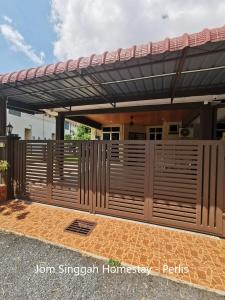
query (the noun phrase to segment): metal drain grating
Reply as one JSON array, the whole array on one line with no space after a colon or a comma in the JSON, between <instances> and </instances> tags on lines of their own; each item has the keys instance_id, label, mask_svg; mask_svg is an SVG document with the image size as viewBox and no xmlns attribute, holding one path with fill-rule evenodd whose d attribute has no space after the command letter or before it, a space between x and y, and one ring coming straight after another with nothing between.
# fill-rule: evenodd
<instances>
[{"instance_id":1,"label":"metal drain grating","mask_svg":"<svg viewBox=\"0 0 225 300\"><path fill-rule=\"evenodd\" d=\"M73 233L77 233L83 235L89 235L96 225L96 223L95 222L91 222L83 220L75 219L65 230Z\"/></svg>"}]
</instances>

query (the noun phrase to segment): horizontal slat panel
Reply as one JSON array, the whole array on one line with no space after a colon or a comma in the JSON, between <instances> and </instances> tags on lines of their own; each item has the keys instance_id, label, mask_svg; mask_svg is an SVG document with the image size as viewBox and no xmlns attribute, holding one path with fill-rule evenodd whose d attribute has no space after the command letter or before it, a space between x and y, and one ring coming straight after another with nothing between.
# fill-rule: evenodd
<instances>
[{"instance_id":1,"label":"horizontal slat panel","mask_svg":"<svg viewBox=\"0 0 225 300\"><path fill-rule=\"evenodd\" d=\"M195 205L192 207L183 207L183 206L178 204L177 206L174 202L174 205L164 204L154 203L154 208L166 209L171 210L185 212L194 212L195 214L196 210Z\"/></svg>"},{"instance_id":2,"label":"horizontal slat panel","mask_svg":"<svg viewBox=\"0 0 225 300\"><path fill-rule=\"evenodd\" d=\"M195 181L187 183L183 183L177 182L177 180L170 181L167 179L164 180L166 181L156 181L155 179L155 183L156 187L161 188L166 187L171 188L169 187L180 189L189 189L193 190L194 189L195 191L197 183L196 181Z\"/></svg>"},{"instance_id":3,"label":"horizontal slat panel","mask_svg":"<svg viewBox=\"0 0 225 300\"><path fill-rule=\"evenodd\" d=\"M161 177L168 178L166 177L185 179L190 179L197 180L196 175L198 174L185 174L181 172L178 173L174 172L164 172L156 171L155 174L157 177Z\"/></svg>"},{"instance_id":4,"label":"horizontal slat panel","mask_svg":"<svg viewBox=\"0 0 225 300\"><path fill-rule=\"evenodd\" d=\"M110 185L110 193L125 194L125 195L127 194L131 196L133 195L134 196L142 196L144 193L144 191L141 191L139 192L135 190L134 191L130 191L130 192L125 189L127 188L121 189L115 187L111 187Z\"/></svg>"},{"instance_id":5,"label":"horizontal slat panel","mask_svg":"<svg viewBox=\"0 0 225 300\"><path fill-rule=\"evenodd\" d=\"M116 206L118 205L109 205L109 209L113 209L115 210L122 211L130 213L141 214L143 214L143 210L141 209L139 210L135 208L136 209L124 207L120 205Z\"/></svg>"},{"instance_id":6,"label":"horizontal slat panel","mask_svg":"<svg viewBox=\"0 0 225 300\"><path fill-rule=\"evenodd\" d=\"M187 193L175 191L171 191L159 189L158 190L154 189L154 196L157 198L161 197L162 194L162 196L166 195L174 197L180 197L185 198L196 199L196 193L194 194L187 192Z\"/></svg>"},{"instance_id":7,"label":"horizontal slat panel","mask_svg":"<svg viewBox=\"0 0 225 300\"><path fill-rule=\"evenodd\" d=\"M137 196L125 194L113 193L111 192L109 195L109 197L119 198L126 199L130 199L139 201L143 201L144 197L143 199L143 196Z\"/></svg>"},{"instance_id":8,"label":"horizontal slat panel","mask_svg":"<svg viewBox=\"0 0 225 300\"><path fill-rule=\"evenodd\" d=\"M173 215L178 216L182 216L190 218L196 219L196 213L194 212L188 212L179 210L164 208L153 207L153 213L154 217L157 213L161 213L168 214L168 216Z\"/></svg>"},{"instance_id":9,"label":"horizontal slat panel","mask_svg":"<svg viewBox=\"0 0 225 300\"><path fill-rule=\"evenodd\" d=\"M157 182L165 182L165 183L167 182L172 184L173 183L189 184L193 184L196 185L197 183L196 177L192 178L194 179L188 178L181 178L181 176L177 177L160 176L154 176L154 180L155 184Z\"/></svg>"},{"instance_id":10,"label":"horizontal slat panel","mask_svg":"<svg viewBox=\"0 0 225 300\"><path fill-rule=\"evenodd\" d=\"M136 209L139 210L143 210L143 205L137 204L128 203L124 202L112 201L114 200L110 199L109 204L109 206L118 206L122 208L132 208L136 210Z\"/></svg>"},{"instance_id":11,"label":"horizontal slat panel","mask_svg":"<svg viewBox=\"0 0 225 300\"><path fill-rule=\"evenodd\" d=\"M166 186L158 186L154 188L154 193L159 194L164 194L168 192L170 192L175 195L180 195L178 194L184 195L188 195L188 194L193 197L196 197L196 191L195 189L187 188L182 188Z\"/></svg>"},{"instance_id":12,"label":"horizontal slat panel","mask_svg":"<svg viewBox=\"0 0 225 300\"><path fill-rule=\"evenodd\" d=\"M187 207L196 208L196 203L189 202L179 201L180 200L178 197L178 200L170 200L154 199L154 204L152 205L155 205L157 203L169 205L175 205L179 207L179 206L183 207Z\"/></svg>"},{"instance_id":13,"label":"horizontal slat panel","mask_svg":"<svg viewBox=\"0 0 225 300\"><path fill-rule=\"evenodd\" d=\"M177 196L176 198L176 196L172 196L167 194L168 195L156 195L158 194L154 195L154 199L165 200L169 200L179 202L195 203L196 203L196 200L194 199Z\"/></svg>"},{"instance_id":14,"label":"horizontal slat panel","mask_svg":"<svg viewBox=\"0 0 225 300\"><path fill-rule=\"evenodd\" d=\"M143 198L138 200L134 199L136 200L130 198L116 197L114 197L110 195L109 198L109 200L116 202L135 204L140 205L144 205L144 200Z\"/></svg>"},{"instance_id":15,"label":"horizontal slat panel","mask_svg":"<svg viewBox=\"0 0 225 300\"><path fill-rule=\"evenodd\" d=\"M154 215L154 217L162 218L170 220L179 221L191 223L196 223L196 219L195 218L191 218L190 216L190 218L182 216L167 214L168 213L163 213L155 212ZM176 225L176 223L173 224Z\"/></svg>"},{"instance_id":16,"label":"horizontal slat panel","mask_svg":"<svg viewBox=\"0 0 225 300\"><path fill-rule=\"evenodd\" d=\"M154 184L153 191L153 216L163 220L163 222L174 220L174 224L181 221L192 224L196 224L197 183L198 185L198 161L199 157L198 146L194 144L177 144L175 140L173 144L155 145L154 177L153 184Z\"/></svg>"}]
</instances>

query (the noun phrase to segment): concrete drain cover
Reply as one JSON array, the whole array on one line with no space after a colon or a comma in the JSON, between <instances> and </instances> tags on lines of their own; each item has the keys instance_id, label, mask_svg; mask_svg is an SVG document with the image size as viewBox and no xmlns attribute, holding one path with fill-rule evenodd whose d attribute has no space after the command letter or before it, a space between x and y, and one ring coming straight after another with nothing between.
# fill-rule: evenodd
<instances>
[{"instance_id":1,"label":"concrete drain cover","mask_svg":"<svg viewBox=\"0 0 225 300\"><path fill-rule=\"evenodd\" d=\"M95 222L91 222L83 220L76 219L64 230L67 231L83 235L89 235L96 225L96 223Z\"/></svg>"}]
</instances>

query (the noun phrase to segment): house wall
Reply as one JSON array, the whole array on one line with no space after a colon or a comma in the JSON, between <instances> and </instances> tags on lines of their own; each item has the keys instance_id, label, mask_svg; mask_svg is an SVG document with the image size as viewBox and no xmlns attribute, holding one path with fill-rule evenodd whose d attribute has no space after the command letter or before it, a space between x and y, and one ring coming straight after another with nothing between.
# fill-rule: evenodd
<instances>
[{"instance_id":1,"label":"house wall","mask_svg":"<svg viewBox=\"0 0 225 300\"><path fill-rule=\"evenodd\" d=\"M103 131L98 129L92 128L91 128L91 140L96 140L101 139L102 132Z\"/></svg>"},{"instance_id":2,"label":"house wall","mask_svg":"<svg viewBox=\"0 0 225 300\"><path fill-rule=\"evenodd\" d=\"M146 135L146 126L138 125L134 125L136 124L132 125L126 124L124 126L124 136L123 134L124 140L127 140L128 138L129 132L141 133L145 133Z\"/></svg>"},{"instance_id":3,"label":"house wall","mask_svg":"<svg viewBox=\"0 0 225 300\"><path fill-rule=\"evenodd\" d=\"M169 134L169 126L174 124L178 124L180 128L182 127L182 123L180 122L164 122L163 125L163 139L166 140L176 140L180 139L179 134Z\"/></svg>"},{"instance_id":4,"label":"house wall","mask_svg":"<svg viewBox=\"0 0 225 300\"><path fill-rule=\"evenodd\" d=\"M163 130L163 140L175 140L180 139L179 134L169 134L169 125L174 124L178 124L180 128L181 126L182 128L182 122L163 122L163 124L158 124L154 126L148 126L140 125L132 124L134 125L126 124L120 125L111 123L103 126L104 127L119 127L121 128L120 137L121 140L128 140L129 132L139 133L143 133L147 135L148 129L151 127L155 127L162 126ZM91 131L91 138L92 140L96 140L96 136L100 137L101 140L102 138L102 130L100 130L92 128Z\"/></svg>"},{"instance_id":5,"label":"house wall","mask_svg":"<svg viewBox=\"0 0 225 300\"><path fill-rule=\"evenodd\" d=\"M98 129L92 128L91 129L91 140L95 140L99 139L96 137L99 137L101 141L103 138L103 131ZM120 139L123 140L125 139L125 125L117 124L113 124L109 123L111 124L104 125L104 127L120 127Z\"/></svg>"},{"instance_id":6,"label":"house wall","mask_svg":"<svg viewBox=\"0 0 225 300\"><path fill-rule=\"evenodd\" d=\"M55 139L56 124L55 117L47 115L42 114L38 114L32 115L24 113L18 113L15 116L16 111L7 110L7 125L10 121L13 127L13 133L19 135L23 139L27 138L36 139ZM75 130L75 123L71 121L65 121L68 122L68 129L65 129L65 134L69 134Z\"/></svg>"},{"instance_id":7,"label":"house wall","mask_svg":"<svg viewBox=\"0 0 225 300\"><path fill-rule=\"evenodd\" d=\"M200 116L196 117L190 124L189 127L193 127L194 129L194 137L195 139L199 139L200 137ZM225 108L221 108L217 109L217 124L220 123L225 123ZM223 135L222 139L225 139L225 129Z\"/></svg>"},{"instance_id":8,"label":"house wall","mask_svg":"<svg viewBox=\"0 0 225 300\"><path fill-rule=\"evenodd\" d=\"M225 108L219 108L217 111L217 119L218 121L225 120Z\"/></svg>"}]
</instances>

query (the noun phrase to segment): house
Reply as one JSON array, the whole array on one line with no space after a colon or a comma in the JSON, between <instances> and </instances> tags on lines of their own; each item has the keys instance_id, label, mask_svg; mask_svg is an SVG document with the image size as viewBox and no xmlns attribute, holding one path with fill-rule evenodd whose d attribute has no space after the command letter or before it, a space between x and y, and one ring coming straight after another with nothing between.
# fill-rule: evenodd
<instances>
[{"instance_id":1,"label":"house","mask_svg":"<svg viewBox=\"0 0 225 300\"><path fill-rule=\"evenodd\" d=\"M56 136L56 125L55 116L50 113L46 112L45 114L35 114L31 115L31 114L24 113L20 111L12 109L8 109L7 114L7 122L13 126L13 133L18 135L21 139L28 140L39 140L50 139L55 140ZM65 127L65 135L70 135L74 133L76 129L76 122L70 120L66 120L64 127Z\"/></svg>"},{"instance_id":2,"label":"house","mask_svg":"<svg viewBox=\"0 0 225 300\"><path fill-rule=\"evenodd\" d=\"M225 26L192 34L184 34L178 37L118 50L53 64L6 74L0 76L0 135L6 136L6 107L28 113L42 113L48 109L53 110L56 115L56 141L22 140L18 141L11 136L2 138L8 141L7 149L12 171L9 175L9 195L43 203L120 217L207 233L225 237L225 153L224 130L225 88L224 78L225 70ZM93 128L92 135L93 141L64 141L64 126L66 119L81 123Z\"/></svg>"},{"instance_id":3,"label":"house","mask_svg":"<svg viewBox=\"0 0 225 300\"><path fill-rule=\"evenodd\" d=\"M167 111L151 112L153 111L124 113L103 115L93 115L87 116L92 120L101 124L102 128L98 129L92 128L91 133L91 139L94 140L166 140L199 139L200 118L199 113L194 110L180 110L172 111L165 110ZM216 118L215 139L225 139L225 108L220 108L217 113Z\"/></svg>"}]
</instances>

